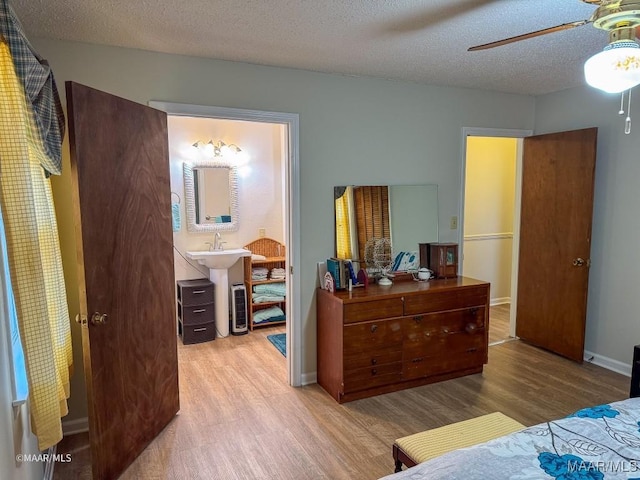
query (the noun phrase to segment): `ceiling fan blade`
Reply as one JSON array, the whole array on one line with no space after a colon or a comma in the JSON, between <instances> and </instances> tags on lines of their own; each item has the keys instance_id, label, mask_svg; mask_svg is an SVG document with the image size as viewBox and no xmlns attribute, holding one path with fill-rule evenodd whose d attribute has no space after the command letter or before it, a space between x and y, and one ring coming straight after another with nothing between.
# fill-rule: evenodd
<instances>
[{"instance_id":1,"label":"ceiling fan blade","mask_svg":"<svg viewBox=\"0 0 640 480\"><path fill-rule=\"evenodd\" d=\"M571 22L548 28L512 37L489 43L471 47L467 51L476 51L488 49L512 43L527 39L533 38L547 34L582 26L591 22L591 20L583 20L581 21Z\"/></svg>"}]
</instances>

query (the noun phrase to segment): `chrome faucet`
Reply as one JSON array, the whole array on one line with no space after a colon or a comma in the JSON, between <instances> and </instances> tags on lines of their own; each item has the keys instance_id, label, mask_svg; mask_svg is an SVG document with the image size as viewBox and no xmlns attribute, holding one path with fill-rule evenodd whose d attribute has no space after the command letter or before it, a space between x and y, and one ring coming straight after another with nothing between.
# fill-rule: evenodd
<instances>
[{"instance_id":1,"label":"chrome faucet","mask_svg":"<svg viewBox=\"0 0 640 480\"><path fill-rule=\"evenodd\" d=\"M222 251L223 249L223 243L221 235L219 232L216 232L214 238L213 250L216 251Z\"/></svg>"}]
</instances>

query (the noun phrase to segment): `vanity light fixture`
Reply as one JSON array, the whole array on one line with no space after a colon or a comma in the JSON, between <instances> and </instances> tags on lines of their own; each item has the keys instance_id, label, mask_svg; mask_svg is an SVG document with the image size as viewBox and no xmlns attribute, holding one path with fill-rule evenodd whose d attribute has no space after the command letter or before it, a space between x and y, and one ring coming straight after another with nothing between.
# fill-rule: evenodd
<instances>
[{"instance_id":1,"label":"vanity light fixture","mask_svg":"<svg viewBox=\"0 0 640 480\"><path fill-rule=\"evenodd\" d=\"M223 141L219 140L215 142L213 140L209 140L209 142L197 141L193 143L193 147L198 148L203 148L208 155L215 157L223 157L227 158L241 153L242 151L237 145L233 144L227 144Z\"/></svg>"}]
</instances>

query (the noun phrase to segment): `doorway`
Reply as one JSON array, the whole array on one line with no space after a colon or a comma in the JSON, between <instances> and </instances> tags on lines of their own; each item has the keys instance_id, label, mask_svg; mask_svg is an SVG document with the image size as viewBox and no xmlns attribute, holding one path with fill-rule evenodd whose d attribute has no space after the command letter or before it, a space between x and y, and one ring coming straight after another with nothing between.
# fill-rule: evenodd
<instances>
[{"instance_id":1,"label":"doorway","mask_svg":"<svg viewBox=\"0 0 640 480\"><path fill-rule=\"evenodd\" d=\"M301 360L301 338L300 291L299 280L294 268L299 264L300 252L299 237L299 190L298 115L294 114L181 104L152 101L149 105L164 111L170 116L208 119L226 122L230 125L239 122L269 132L267 135L279 135L280 139L272 143L281 143L282 149L281 167L279 174L282 187L281 210L283 243L287 246L285 255L287 268L286 297L286 347L287 381L292 386L302 385ZM268 237L268 229L262 226L257 228L254 237L258 237L263 234L262 227L265 231L264 235ZM240 176L246 173L240 167L238 172ZM210 138L199 139L206 143ZM250 170L250 161L245 167ZM244 218L241 210L239 218Z\"/></svg>"},{"instance_id":2,"label":"doorway","mask_svg":"<svg viewBox=\"0 0 640 480\"><path fill-rule=\"evenodd\" d=\"M520 219L519 215L522 156L522 138L531 135L533 131L485 129L463 129L463 155L459 238L461 274L491 282L491 302L489 344L494 345L515 339L515 326L519 233Z\"/></svg>"}]
</instances>

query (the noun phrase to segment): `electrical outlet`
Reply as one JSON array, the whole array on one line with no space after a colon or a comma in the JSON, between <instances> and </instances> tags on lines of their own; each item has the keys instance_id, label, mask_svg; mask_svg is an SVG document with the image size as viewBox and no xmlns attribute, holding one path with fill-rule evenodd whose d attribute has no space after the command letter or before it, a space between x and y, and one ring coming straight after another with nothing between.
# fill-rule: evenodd
<instances>
[{"instance_id":1,"label":"electrical outlet","mask_svg":"<svg viewBox=\"0 0 640 480\"><path fill-rule=\"evenodd\" d=\"M454 230L458 228L458 217L456 216L452 216L450 220L450 229Z\"/></svg>"},{"instance_id":2,"label":"electrical outlet","mask_svg":"<svg viewBox=\"0 0 640 480\"><path fill-rule=\"evenodd\" d=\"M266 235L266 229L264 228L259 228L258 231L258 237L260 238L264 238Z\"/></svg>"}]
</instances>

